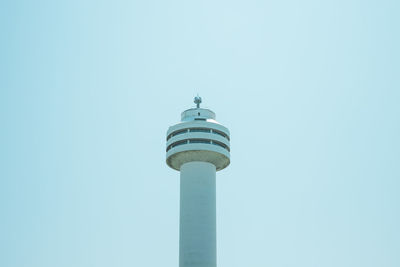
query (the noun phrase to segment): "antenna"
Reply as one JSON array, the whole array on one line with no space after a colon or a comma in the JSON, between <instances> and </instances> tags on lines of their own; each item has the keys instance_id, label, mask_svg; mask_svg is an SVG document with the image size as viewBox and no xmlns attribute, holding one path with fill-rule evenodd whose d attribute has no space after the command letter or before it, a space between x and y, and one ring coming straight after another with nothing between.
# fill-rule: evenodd
<instances>
[{"instance_id":1,"label":"antenna","mask_svg":"<svg viewBox=\"0 0 400 267\"><path fill-rule=\"evenodd\" d=\"M202 103L202 99L201 98L198 94L194 99L194 102L197 106L197 108L200 108L200 103Z\"/></svg>"}]
</instances>

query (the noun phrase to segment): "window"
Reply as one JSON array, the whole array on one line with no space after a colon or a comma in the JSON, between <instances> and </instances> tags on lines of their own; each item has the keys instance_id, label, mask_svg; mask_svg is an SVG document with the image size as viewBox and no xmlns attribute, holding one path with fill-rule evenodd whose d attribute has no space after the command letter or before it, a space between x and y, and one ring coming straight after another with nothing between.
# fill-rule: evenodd
<instances>
[{"instance_id":1,"label":"window","mask_svg":"<svg viewBox=\"0 0 400 267\"><path fill-rule=\"evenodd\" d=\"M216 130L213 129L212 132L219 135L224 137L229 140L230 140L228 136L224 133L220 131Z\"/></svg>"},{"instance_id":2,"label":"window","mask_svg":"<svg viewBox=\"0 0 400 267\"><path fill-rule=\"evenodd\" d=\"M167 140L167 142L170 138L175 136L181 134L187 133L188 129L181 129L183 130L178 130L174 132L169 135L168 134Z\"/></svg>"},{"instance_id":3,"label":"window","mask_svg":"<svg viewBox=\"0 0 400 267\"><path fill-rule=\"evenodd\" d=\"M189 143L201 143L210 144L211 142L211 140L203 139L191 139L190 138Z\"/></svg>"},{"instance_id":4,"label":"window","mask_svg":"<svg viewBox=\"0 0 400 267\"><path fill-rule=\"evenodd\" d=\"M182 141L178 141L172 144L167 147L166 152L167 152L171 149L177 146L187 144L188 142L188 140L180 140Z\"/></svg>"},{"instance_id":5,"label":"window","mask_svg":"<svg viewBox=\"0 0 400 267\"><path fill-rule=\"evenodd\" d=\"M230 148L225 144L221 142L208 139L186 139L184 140L178 141L168 146L166 150L167 152L171 149L177 146L188 144L210 144L219 146L227 150L228 151L230 151Z\"/></svg>"},{"instance_id":6,"label":"window","mask_svg":"<svg viewBox=\"0 0 400 267\"><path fill-rule=\"evenodd\" d=\"M210 133L211 131L210 129L204 128L192 128L188 130L191 132L201 132Z\"/></svg>"},{"instance_id":7,"label":"window","mask_svg":"<svg viewBox=\"0 0 400 267\"><path fill-rule=\"evenodd\" d=\"M184 130L179 130L174 132L172 135L173 136L180 135L178 134L183 134L187 132L187 129L182 129Z\"/></svg>"},{"instance_id":8,"label":"window","mask_svg":"<svg viewBox=\"0 0 400 267\"><path fill-rule=\"evenodd\" d=\"M228 135L221 131L213 129L205 128L189 128L191 129L185 128L187 129L181 129L173 132L167 137L167 141L172 137L190 132L196 132L207 133L211 133L219 135L225 138L229 141L230 141L230 139ZM206 119L201 119L199 118L195 120L204 120Z\"/></svg>"},{"instance_id":9,"label":"window","mask_svg":"<svg viewBox=\"0 0 400 267\"><path fill-rule=\"evenodd\" d=\"M187 141L189 140L181 140L183 141L178 141L172 144L171 147L172 148L180 145L187 144Z\"/></svg>"},{"instance_id":10,"label":"window","mask_svg":"<svg viewBox=\"0 0 400 267\"><path fill-rule=\"evenodd\" d=\"M225 149L229 151L230 151L229 147L223 143L216 141L212 141L212 144L217 145L224 148Z\"/></svg>"}]
</instances>

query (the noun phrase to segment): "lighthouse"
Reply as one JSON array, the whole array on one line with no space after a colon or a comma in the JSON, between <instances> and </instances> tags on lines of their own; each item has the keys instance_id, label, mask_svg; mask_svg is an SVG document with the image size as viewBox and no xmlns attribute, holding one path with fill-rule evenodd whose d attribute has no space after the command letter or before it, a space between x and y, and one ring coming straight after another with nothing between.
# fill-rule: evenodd
<instances>
[{"instance_id":1,"label":"lighthouse","mask_svg":"<svg viewBox=\"0 0 400 267\"><path fill-rule=\"evenodd\" d=\"M216 267L216 172L226 168L230 163L230 134L228 129L216 121L215 112L200 107L202 100L198 95L194 100L196 107L181 112L181 122L170 127L167 132L166 145L166 162L169 167L180 172L180 213L179 236L179 267Z\"/></svg>"}]
</instances>

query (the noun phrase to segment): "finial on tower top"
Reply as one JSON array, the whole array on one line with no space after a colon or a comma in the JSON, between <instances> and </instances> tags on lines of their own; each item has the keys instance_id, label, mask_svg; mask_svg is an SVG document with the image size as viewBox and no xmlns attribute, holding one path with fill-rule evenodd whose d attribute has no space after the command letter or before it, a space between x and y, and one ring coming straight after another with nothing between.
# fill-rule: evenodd
<instances>
[{"instance_id":1,"label":"finial on tower top","mask_svg":"<svg viewBox=\"0 0 400 267\"><path fill-rule=\"evenodd\" d=\"M200 103L202 103L202 99L201 98L198 94L194 99L194 102L197 106L197 108L200 108Z\"/></svg>"}]
</instances>

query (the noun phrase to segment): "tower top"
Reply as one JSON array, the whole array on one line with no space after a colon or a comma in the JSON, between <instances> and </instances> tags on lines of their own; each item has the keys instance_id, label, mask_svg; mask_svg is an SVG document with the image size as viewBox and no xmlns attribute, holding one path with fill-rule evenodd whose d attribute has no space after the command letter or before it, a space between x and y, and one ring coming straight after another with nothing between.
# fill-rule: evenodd
<instances>
[{"instance_id":1,"label":"tower top","mask_svg":"<svg viewBox=\"0 0 400 267\"><path fill-rule=\"evenodd\" d=\"M191 121L200 120L205 121L210 119L215 121L215 113L212 111L208 109L200 108L200 104L202 103L202 98L198 95L194 98L194 102L197 106L197 107L186 110L181 113L181 121Z\"/></svg>"},{"instance_id":2,"label":"tower top","mask_svg":"<svg viewBox=\"0 0 400 267\"><path fill-rule=\"evenodd\" d=\"M200 104L202 103L202 99L201 98L198 94L194 99L194 103L196 104L197 108L200 108Z\"/></svg>"},{"instance_id":3,"label":"tower top","mask_svg":"<svg viewBox=\"0 0 400 267\"><path fill-rule=\"evenodd\" d=\"M229 130L215 120L215 113L211 110L199 107L202 101L201 97L197 95L194 99L194 103L198 106L186 110L181 113L181 122L170 127L167 132L166 157L167 164L172 168L179 171L183 164L194 161L207 162L214 164L217 171L222 170L230 164L230 138Z\"/></svg>"}]
</instances>

